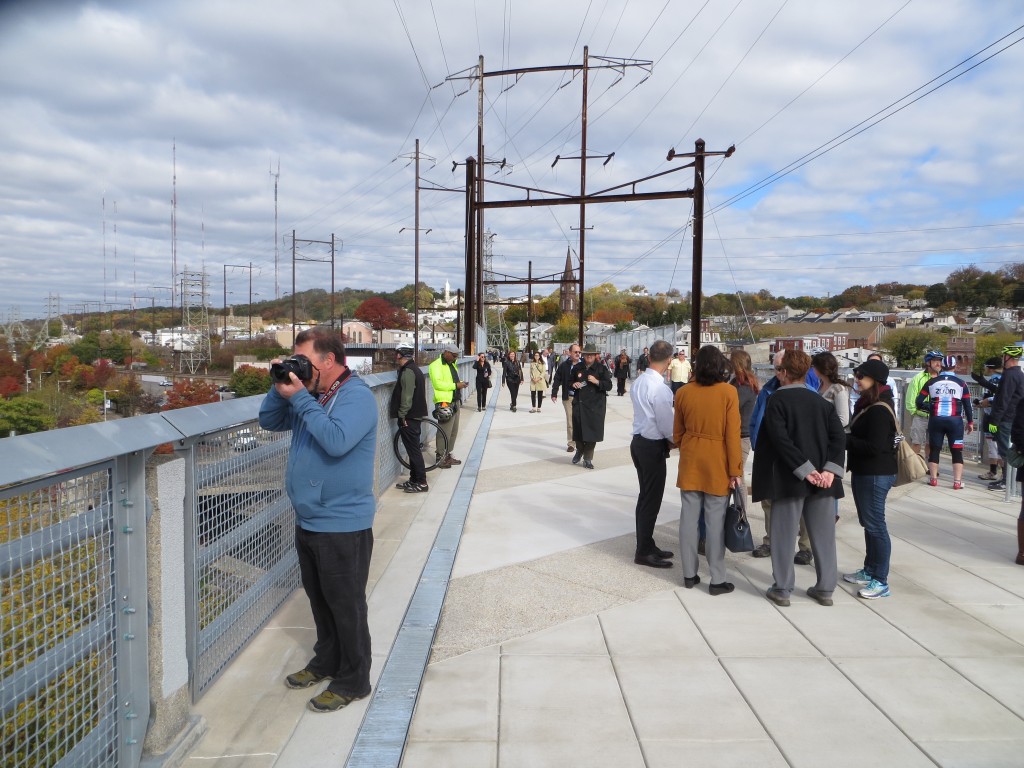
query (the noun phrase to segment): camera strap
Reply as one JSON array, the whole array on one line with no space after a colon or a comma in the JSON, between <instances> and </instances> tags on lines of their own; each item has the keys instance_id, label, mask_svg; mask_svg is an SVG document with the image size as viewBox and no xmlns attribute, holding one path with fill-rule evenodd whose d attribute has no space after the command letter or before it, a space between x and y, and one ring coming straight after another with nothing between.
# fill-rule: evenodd
<instances>
[{"instance_id":1,"label":"camera strap","mask_svg":"<svg viewBox=\"0 0 1024 768\"><path fill-rule=\"evenodd\" d=\"M345 381L348 379L351 373L351 369L347 368L345 370L341 375L328 389L328 390L320 395L318 399L319 404L326 405L337 392Z\"/></svg>"}]
</instances>

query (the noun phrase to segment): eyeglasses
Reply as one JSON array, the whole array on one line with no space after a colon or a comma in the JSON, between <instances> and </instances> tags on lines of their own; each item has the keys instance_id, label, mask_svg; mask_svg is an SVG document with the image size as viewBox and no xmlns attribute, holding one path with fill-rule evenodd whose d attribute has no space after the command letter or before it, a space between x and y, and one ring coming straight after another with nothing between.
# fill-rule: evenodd
<instances>
[{"instance_id":1,"label":"eyeglasses","mask_svg":"<svg viewBox=\"0 0 1024 768\"><path fill-rule=\"evenodd\" d=\"M785 370L783 366L774 366L774 370L777 372L782 372Z\"/></svg>"},{"instance_id":2,"label":"eyeglasses","mask_svg":"<svg viewBox=\"0 0 1024 768\"><path fill-rule=\"evenodd\" d=\"M854 373L854 378L859 381L863 379L865 374L861 373Z\"/></svg>"}]
</instances>

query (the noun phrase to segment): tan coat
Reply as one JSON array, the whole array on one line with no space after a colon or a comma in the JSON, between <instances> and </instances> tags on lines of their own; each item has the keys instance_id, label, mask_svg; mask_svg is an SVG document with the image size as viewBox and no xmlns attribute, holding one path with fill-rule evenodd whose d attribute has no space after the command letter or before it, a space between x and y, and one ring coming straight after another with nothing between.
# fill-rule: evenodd
<instances>
[{"instance_id":1,"label":"tan coat","mask_svg":"<svg viewBox=\"0 0 1024 768\"><path fill-rule=\"evenodd\" d=\"M674 441L679 447L679 460L676 486L682 490L702 492L718 496L729 495L729 480L731 476L742 477L742 451L740 435L740 419L736 387L724 382L706 386L692 382L675 393Z\"/></svg>"}]
</instances>

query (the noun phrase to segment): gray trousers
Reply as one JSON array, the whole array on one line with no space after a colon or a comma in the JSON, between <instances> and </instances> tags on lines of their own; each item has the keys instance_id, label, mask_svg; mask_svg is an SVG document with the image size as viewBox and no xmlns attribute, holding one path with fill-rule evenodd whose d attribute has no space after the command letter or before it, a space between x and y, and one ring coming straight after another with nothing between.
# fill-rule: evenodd
<instances>
[{"instance_id":1,"label":"gray trousers","mask_svg":"<svg viewBox=\"0 0 1024 768\"><path fill-rule=\"evenodd\" d=\"M795 585L794 554L799 525L802 518L805 523L813 556L817 580L813 587L824 595L831 595L837 583L837 561L835 531L835 501L832 497L814 496L802 498L786 498L773 500L771 514L771 556L774 582L773 589L788 595L793 591Z\"/></svg>"},{"instance_id":2,"label":"gray trousers","mask_svg":"<svg viewBox=\"0 0 1024 768\"><path fill-rule=\"evenodd\" d=\"M698 553L698 521L703 503L706 527L705 550L711 576L711 584L719 584L726 581L724 534L724 519L729 497L712 495L697 491L689 491L681 490L681 513L679 525L679 536L680 556L683 576L690 578L697 575L699 566Z\"/></svg>"},{"instance_id":3,"label":"gray trousers","mask_svg":"<svg viewBox=\"0 0 1024 768\"><path fill-rule=\"evenodd\" d=\"M765 521L765 528L766 534L763 539L763 545L771 546L771 522L772 500L762 500L761 503ZM810 545L806 528L803 518L801 518L799 524L799 536L798 545L800 551L810 551Z\"/></svg>"},{"instance_id":4,"label":"gray trousers","mask_svg":"<svg viewBox=\"0 0 1024 768\"><path fill-rule=\"evenodd\" d=\"M461 409L461 405L454 413L453 417L448 421L444 423L439 423L440 430L444 433L447 438L448 446L448 452L452 453L458 433ZM435 450L435 455L439 458L443 458L439 451Z\"/></svg>"}]
</instances>

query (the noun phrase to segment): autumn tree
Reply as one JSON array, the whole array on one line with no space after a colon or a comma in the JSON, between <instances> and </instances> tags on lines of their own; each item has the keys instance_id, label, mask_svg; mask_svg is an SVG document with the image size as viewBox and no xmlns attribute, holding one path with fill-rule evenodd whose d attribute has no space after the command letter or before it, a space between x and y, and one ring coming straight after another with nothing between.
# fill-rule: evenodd
<instances>
[{"instance_id":1,"label":"autumn tree","mask_svg":"<svg viewBox=\"0 0 1024 768\"><path fill-rule=\"evenodd\" d=\"M388 328L401 329L410 329L413 322L406 311L377 296L365 299L356 309L354 315L358 319L365 322L378 331Z\"/></svg>"},{"instance_id":2,"label":"autumn tree","mask_svg":"<svg viewBox=\"0 0 1024 768\"><path fill-rule=\"evenodd\" d=\"M0 398L9 399L15 395L21 393L23 389L23 383L21 379L14 376L6 375L0 377Z\"/></svg>"},{"instance_id":3,"label":"autumn tree","mask_svg":"<svg viewBox=\"0 0 1024 768\"><path fill-rule=\"evenodd\" d=\"M167 402L162 410L172 410L204 404L219 402L219 397L215 385L207 382L182 379L177 381L166 393Z\"/></svg>"},{"instance_id":4,"label":"autumn tree","mask_svg":"<svg viewBox=\"0 0 1024 768\"><path fill-rule=\"evenodd\" d=\"M932 349L941 349L944 345L945 340L942 334L932 331L920 329L907 328L890 331L884 336L881 345L882 350L886 352L897 360L898 367L905 368L911 368L918 367L923 361L924 351Z\"/></svg>"},{"instance_id":5,"label":"autumn tree","mask_svg":"<svg viewBox=\"0 0 1024 768\"><path fill-rule=\"evenodd\" d=\"M0 401L0 438L9 436L12 430L17 434L28 434L52 429L55 423L54 419L44 403L37 400L22 397L7 401Z\"/></svg>"},{"instance_id":6,"label":"autumn tree","mask_svg":"<svg viewBox=\"0 0 1024 768\"><path fill-rule=\"evenodd\" d=\"M267 393L270 386L270 380L269 371L252 366L243 365L234 371L229 380L228 386L238 398Z\"/></svg>"}]
</instances>

